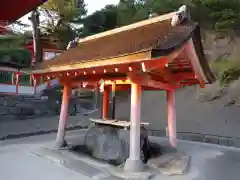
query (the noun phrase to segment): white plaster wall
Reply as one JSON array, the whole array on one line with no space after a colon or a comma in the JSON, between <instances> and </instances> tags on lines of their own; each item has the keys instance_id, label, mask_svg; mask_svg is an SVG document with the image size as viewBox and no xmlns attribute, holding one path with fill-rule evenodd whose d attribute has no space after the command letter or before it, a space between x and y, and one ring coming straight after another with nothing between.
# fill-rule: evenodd
<instances>
[{"instance_id":1,"label":"white plaster wall","mask_svg":"<svg viewBox=\"0 0 240 180\"><path fill-rule=\"evenodd\" d=\"M14 85L0 84L0 93L16 93L16 86Z\"/></svg>"},{"instance_id":2,"label":"white plaster wall","mask_svg":"<svg viewBox=\"0 0 240 180\"><path fill-rule=\"evenodd\" d=\"M16 93L16 85L10 85L4 84L0 84L0 93ZM30 86L22 86L20 85L18 90L19 94L34 94L34 87ZM36 92L37 94L39 93L48 87L48 83L46 81L45 83L37 86L36 88ZM59 83L59 81L55 79L50 81L50 85L53 86Z\"/></svg>"},{"instance_id":3,"label":"white plaster wall","mask_svg":"<svg viewBox=\"0 0 240 180\"><path fill-rule=\"evenodd\" d=\"M31 94L34 94L34 88L30 86L19 86L18 93L21 94L29 94L27 95Z\"/></svg>"}]
</instances>

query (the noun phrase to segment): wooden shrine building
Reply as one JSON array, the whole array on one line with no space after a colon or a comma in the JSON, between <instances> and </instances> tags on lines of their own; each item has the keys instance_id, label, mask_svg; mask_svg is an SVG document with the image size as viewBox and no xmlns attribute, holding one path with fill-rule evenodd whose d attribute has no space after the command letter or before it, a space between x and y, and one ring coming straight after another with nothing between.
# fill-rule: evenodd
<instances>
[{"instance_id":1,"label":"wooden shrine building","mask_svg":"<svg viewBox=\"0 0 240 180\"><path fill-rule=\"evenodd\" d=\"M102 120L109 119L115 119L114 113L109 118L108 109L109 93L112 91L114 101L114 92L117 90L126 90L131 89L131 115L130 119L131 123L130 134L130 155L125 165L125 169L129 171L141 171L143 167L140 160L140 130L141 92L145 90L154 90L158 91L163 90L167 92L168 114L168 122L169 144L175 148L177 144L176 139L176 117L174 92L179 88L190 85L198 84L203 88L207 83L211 83L215 80L204 54L203 48L201 43L200 28L197 23L191 20L186 6L182 6L178 11L167 14L98 34L84 38L79 40L78 46L67 51L53 59L36 65L35 69L31 70L35 78L44 77L52 78L53 77L58 78L64 86L63 98L56 143L59 148L65 144L64 136L65 132L65 126L67 122L69 98L70 93L73 86L77 86L87 88L100 88L104 94L102 110ZM114 111L114 102L112 110Z\"/></svg>"}]
</instances>

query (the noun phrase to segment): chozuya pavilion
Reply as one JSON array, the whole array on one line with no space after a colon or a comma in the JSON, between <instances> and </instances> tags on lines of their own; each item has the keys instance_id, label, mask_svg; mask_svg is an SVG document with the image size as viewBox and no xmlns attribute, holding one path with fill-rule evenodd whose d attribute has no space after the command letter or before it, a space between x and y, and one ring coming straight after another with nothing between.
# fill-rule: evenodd
<instances>
[{"instance_id":1,"label":"chozuya pavilion","mask_svg":"<svg viewBox=\"0 0 240 180\"><path fill-rule=\"evenodd\" d=\"M112 115L108 117L109 104L108 106L109 94L112 90L112 101L115 102L114 92L117 90L126 90L131 89L130 143L130 154L125 164L125 168L129 171L141 171L143 166L140 157L140 129L141 119L140 115L141 107L141 92L145 90L166 91L168 107L168 123L169 145L173 147L177 147L176 127L175 91L179 88L192 85L200 85L203 89L206 83L211 83L215 80L204 54L203 48L201 43L200 28L197 23L191 20L186 6L182 6L178 11L156 17L136 23L87 37L79 40L78 46L67 51L54 59L38 64L31 71L35 78L45 77L52 78L58 78L64 87L60 117L56 143L57 147L63 147L66 143L64 139L66 125L68 117L68 110L69 98L72 87L95 88L99 88L103 91L102 121L115 120L114 112L115 108L114 102L111 106Z\"/></svg>"}]
</instances>

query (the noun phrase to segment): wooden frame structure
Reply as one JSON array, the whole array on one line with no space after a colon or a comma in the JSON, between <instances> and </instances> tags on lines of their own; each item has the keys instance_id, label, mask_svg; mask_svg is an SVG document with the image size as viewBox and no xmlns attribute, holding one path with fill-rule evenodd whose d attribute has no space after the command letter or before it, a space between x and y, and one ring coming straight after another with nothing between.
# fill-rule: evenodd
<instances>
[{"instance_id":1,"label":"wooden frame structure","mask_svg":"<svg viewBox=\"0 0 240 180\"><path fill-rule=\"evenodd\" d=\"M102 119L115 119L115 114L114 110L115 106L115 91L131 89L131 115L130 119L131 123L130 134L130 155L125 165L125 169L132 172L141 171L143 167L140 158L140 128L141 94L143 90L163 90L167 92L168 112L169 143L172 147L176 147L177 143L176 138L176 122L175 97L175 90L184 86L199 84L202 88L207 83L211 83L215 80L211 71L205 58L201 41L200 30L198 24L194 22L187 16L186 8L180 8L179 11L171 13L126 26L102 33L81 39L78 46L69 50L52 60L37 65L31 72L36 78L44 76L59 78L60 82L64 85L64 89L62 101L62 106L57 137L57 147L61 147L67 144L64 139L65 128L67 121L67 114L69 94L72 87L76 86L86 88L100 88L103 93ZM109 97L111 92L112 109L111 118L109 115Z\"/></svg>"}]
</instances>

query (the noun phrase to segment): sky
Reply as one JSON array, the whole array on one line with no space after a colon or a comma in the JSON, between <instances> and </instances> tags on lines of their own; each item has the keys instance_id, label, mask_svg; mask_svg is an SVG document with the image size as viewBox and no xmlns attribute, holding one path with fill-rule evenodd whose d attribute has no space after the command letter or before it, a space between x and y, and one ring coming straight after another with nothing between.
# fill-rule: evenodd
<instances>
[{"instance_id":1,"label":"sky","mask_svg":"<svg viewBox=\"0 0 240 180\"><path fill-rule=\"evenodd\" d=\"M97 10L98 10L102 9L105 5L110 4L116 4L120 1L118 0L85 0L86 5L87 3L88 14L90 14L96 11Z\"/></svg>"}]
</instances>

